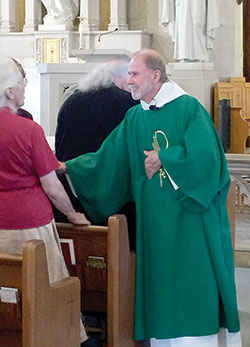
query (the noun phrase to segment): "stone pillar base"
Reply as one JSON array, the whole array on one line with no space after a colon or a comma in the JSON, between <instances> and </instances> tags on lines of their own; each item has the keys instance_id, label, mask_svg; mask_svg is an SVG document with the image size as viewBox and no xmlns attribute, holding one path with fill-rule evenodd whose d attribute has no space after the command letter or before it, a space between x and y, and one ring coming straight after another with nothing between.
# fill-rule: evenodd
<instances>
[{"instance_id":1,"label":"stone pillar base","mask_svg":"<svg viewBox=\"0 0 250 347\"><path fill-rule=\"evenodd\" d=\"M38 31L72 31L73 29L73 20L72 22L71 20L64 23L44 23L43 25L39 25L38 27Z\"/></svg>"},{"instance_id":2,"label":"stone pillar base","mask_svg":"<svg viewBox=\"0 0 250 347\"><path fill-rule=\"evenodd\" d=\"M2 20L1 23L0 28L0 32L15 32L15 23L11 21L6 20Z\"/></svg>"}]
</instances>

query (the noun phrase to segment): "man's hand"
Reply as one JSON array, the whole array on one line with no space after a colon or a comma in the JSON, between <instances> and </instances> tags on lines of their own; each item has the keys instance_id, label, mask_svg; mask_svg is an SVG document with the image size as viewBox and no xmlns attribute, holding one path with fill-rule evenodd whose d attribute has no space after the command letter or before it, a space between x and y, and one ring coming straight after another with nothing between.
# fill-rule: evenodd
<instances>
[{"instance_id":1,"label":"man's hand","mask_svg":"<svg viewBox=\"0 0 250 347\"><path fill-rule=\"evenodd\" d=\"M162 164L159 158L157 151L153 150L149 151L144 150L144 154L148 157L145 160L145 167L146 173L149 179L153 179L152 178L157 171L162 167Z\"/></svg>"},{"instance_id":2,"label":"man's hand","mask_svg":"<svg viewBox=\"0 0 250 347\"><path fill-rule=\"evenodd\" d=\"M65 163L63 162L58 161L58 162L60 166L57 168L56 167L56 172L58 175L62 174L67 173L67 168Z\"/></svg>"}]
</instances>

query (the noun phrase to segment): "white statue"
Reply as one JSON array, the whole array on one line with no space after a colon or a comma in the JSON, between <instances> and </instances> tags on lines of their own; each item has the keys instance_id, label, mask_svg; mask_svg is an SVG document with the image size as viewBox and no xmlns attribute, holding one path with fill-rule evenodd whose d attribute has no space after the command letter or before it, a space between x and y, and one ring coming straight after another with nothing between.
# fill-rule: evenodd
<instances>
[{"instance_id":1,"label":"white statue","mask_svg":"<svg viewBox=\"0 0 250 347\"><path fill-rule=\"evenodd\" d=\"M42 0L42 2L47 10L47 14L44 18L44 23L47 24L65 24L68 22L73 22L73 21L76 17L78 13L79 7L79 0Z\"/></svg>"},{"instance_id":2,"label":"white statue","mask_svg":"<svg viewBox=\"0 0 250 347\"><path fill-rule=\"evenodd\" d=\"M209 49L213 49L213 44L215 37L215 29L220 26L217 0L163 0L162 24L168 27L168 31L175 45L174 48L174 59L180 61L209 61Z\"/></svg>"}]
</instances>

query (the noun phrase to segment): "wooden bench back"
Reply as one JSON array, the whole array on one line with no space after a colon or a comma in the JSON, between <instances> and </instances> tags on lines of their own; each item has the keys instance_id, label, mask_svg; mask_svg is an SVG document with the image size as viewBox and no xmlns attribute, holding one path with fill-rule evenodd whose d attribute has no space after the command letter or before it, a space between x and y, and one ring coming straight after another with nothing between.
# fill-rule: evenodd
<instances>
[{"instance_id":1,"label":"wooden bench back","mask_svg":"<svg viewBox=\"0 0 250 347\"><path fill-rule=\"evenodd\" d=\"M61 238L66 238L73 239L76 258L76 266L69 269L78 274L82 284L81 304L82 310L102 312L107 312L108 329L107 333L108 347L131 347L137 345L133 339L134 305L135 275L135 253L130 251L127 227L126 217L122 215L114 215L109 218L108 222L108 226L87 226L81 227L70 224L62 223L57 223L58 232ZM96 257L96 267L95 261L91 262ZM104 267L100 266L104 263Z\"/></svg>"},{"instance_id":2,"label":"wooden bench back","mask_svg":"<svg viewBox=\"0 0 250 347\"><path fill-rule=\"evenodd\" d=\"M250 83L245 81L245 77L231 77L228 82L219 82L215 84L214 93L214 122L217 129L219 125L219 100L224 99L229 99L232 107L240 108L242 111L241 116L246 120L250 119Z\"/></svg>"},{"instance_id":3,"label":"wooden bench back","mask_svg":"<svg viewBox=\"0 0 250 347\"><path fill-rule=\"evenodd\" d=\"M49 347L56 346L66 347L70 346L75 347L79 347L80 335L80 284L78 279L69 277L50 285L49 282L45 248L44 243L40 240L31 240L24 244L22 256L7 254L0 254L0 287L5 287L18 288L20 298L20 302L16 303L10 303L0 302L0 346L25 347Z\"/></svg>"},{"instance_id":4,"label":"wooden bench back","mask_svg":"<svg viewBox=\"0 0 250 347\"><path fill-rule=\"evenodd\" d=\"M231 111L230 114L230 144L229 153L245 153L247 139L250 135L250 83L245 82L245 77L231 77L228 82L220 82L215 84L214 91L214 123L217 130L219 131L219 100L226 99L230 100Z\"/></svg>"}]
</instances>

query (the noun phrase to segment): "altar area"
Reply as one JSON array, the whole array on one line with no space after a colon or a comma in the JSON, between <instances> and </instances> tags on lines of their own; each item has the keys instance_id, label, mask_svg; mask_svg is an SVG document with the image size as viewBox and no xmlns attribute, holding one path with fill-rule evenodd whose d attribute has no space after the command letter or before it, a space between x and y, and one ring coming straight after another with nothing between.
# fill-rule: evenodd
<instances>
[{"instance_id":1,"label":"altar area","mask_svg":"<svg viewBox=\"0 0 250 347\"><path fill-rule=\"evenodd\" d=\"M28 84L26 90L26 98L24 107L32 113L35 120L45 128L46 135L54 135L55 125L61 97L65 88L72 83L77 83L79 78L99 64L112 59L130 59L133 53L143 48L152 48L158 50L166 61L168 76L201 102L211 114L212 108L212 92L214 83L223 80L227 80L228 76L238 76L241 72L241 7L232 2L226 7L219 3L221 25L216 31L216 38L213 51L209 52L209 62L198 61L189 63L175 61L173 56L174 45L166 27L162 26L163 0L146 1L120 0L63 0L60 5L67 6L73 2L78 8L71 17L57 18L46 6L57 1L37 0L0 0L0 57L11 56L19 60L27 72ZM225 62L224 56L228 57Z\"/></svg>"}]
</instances>

